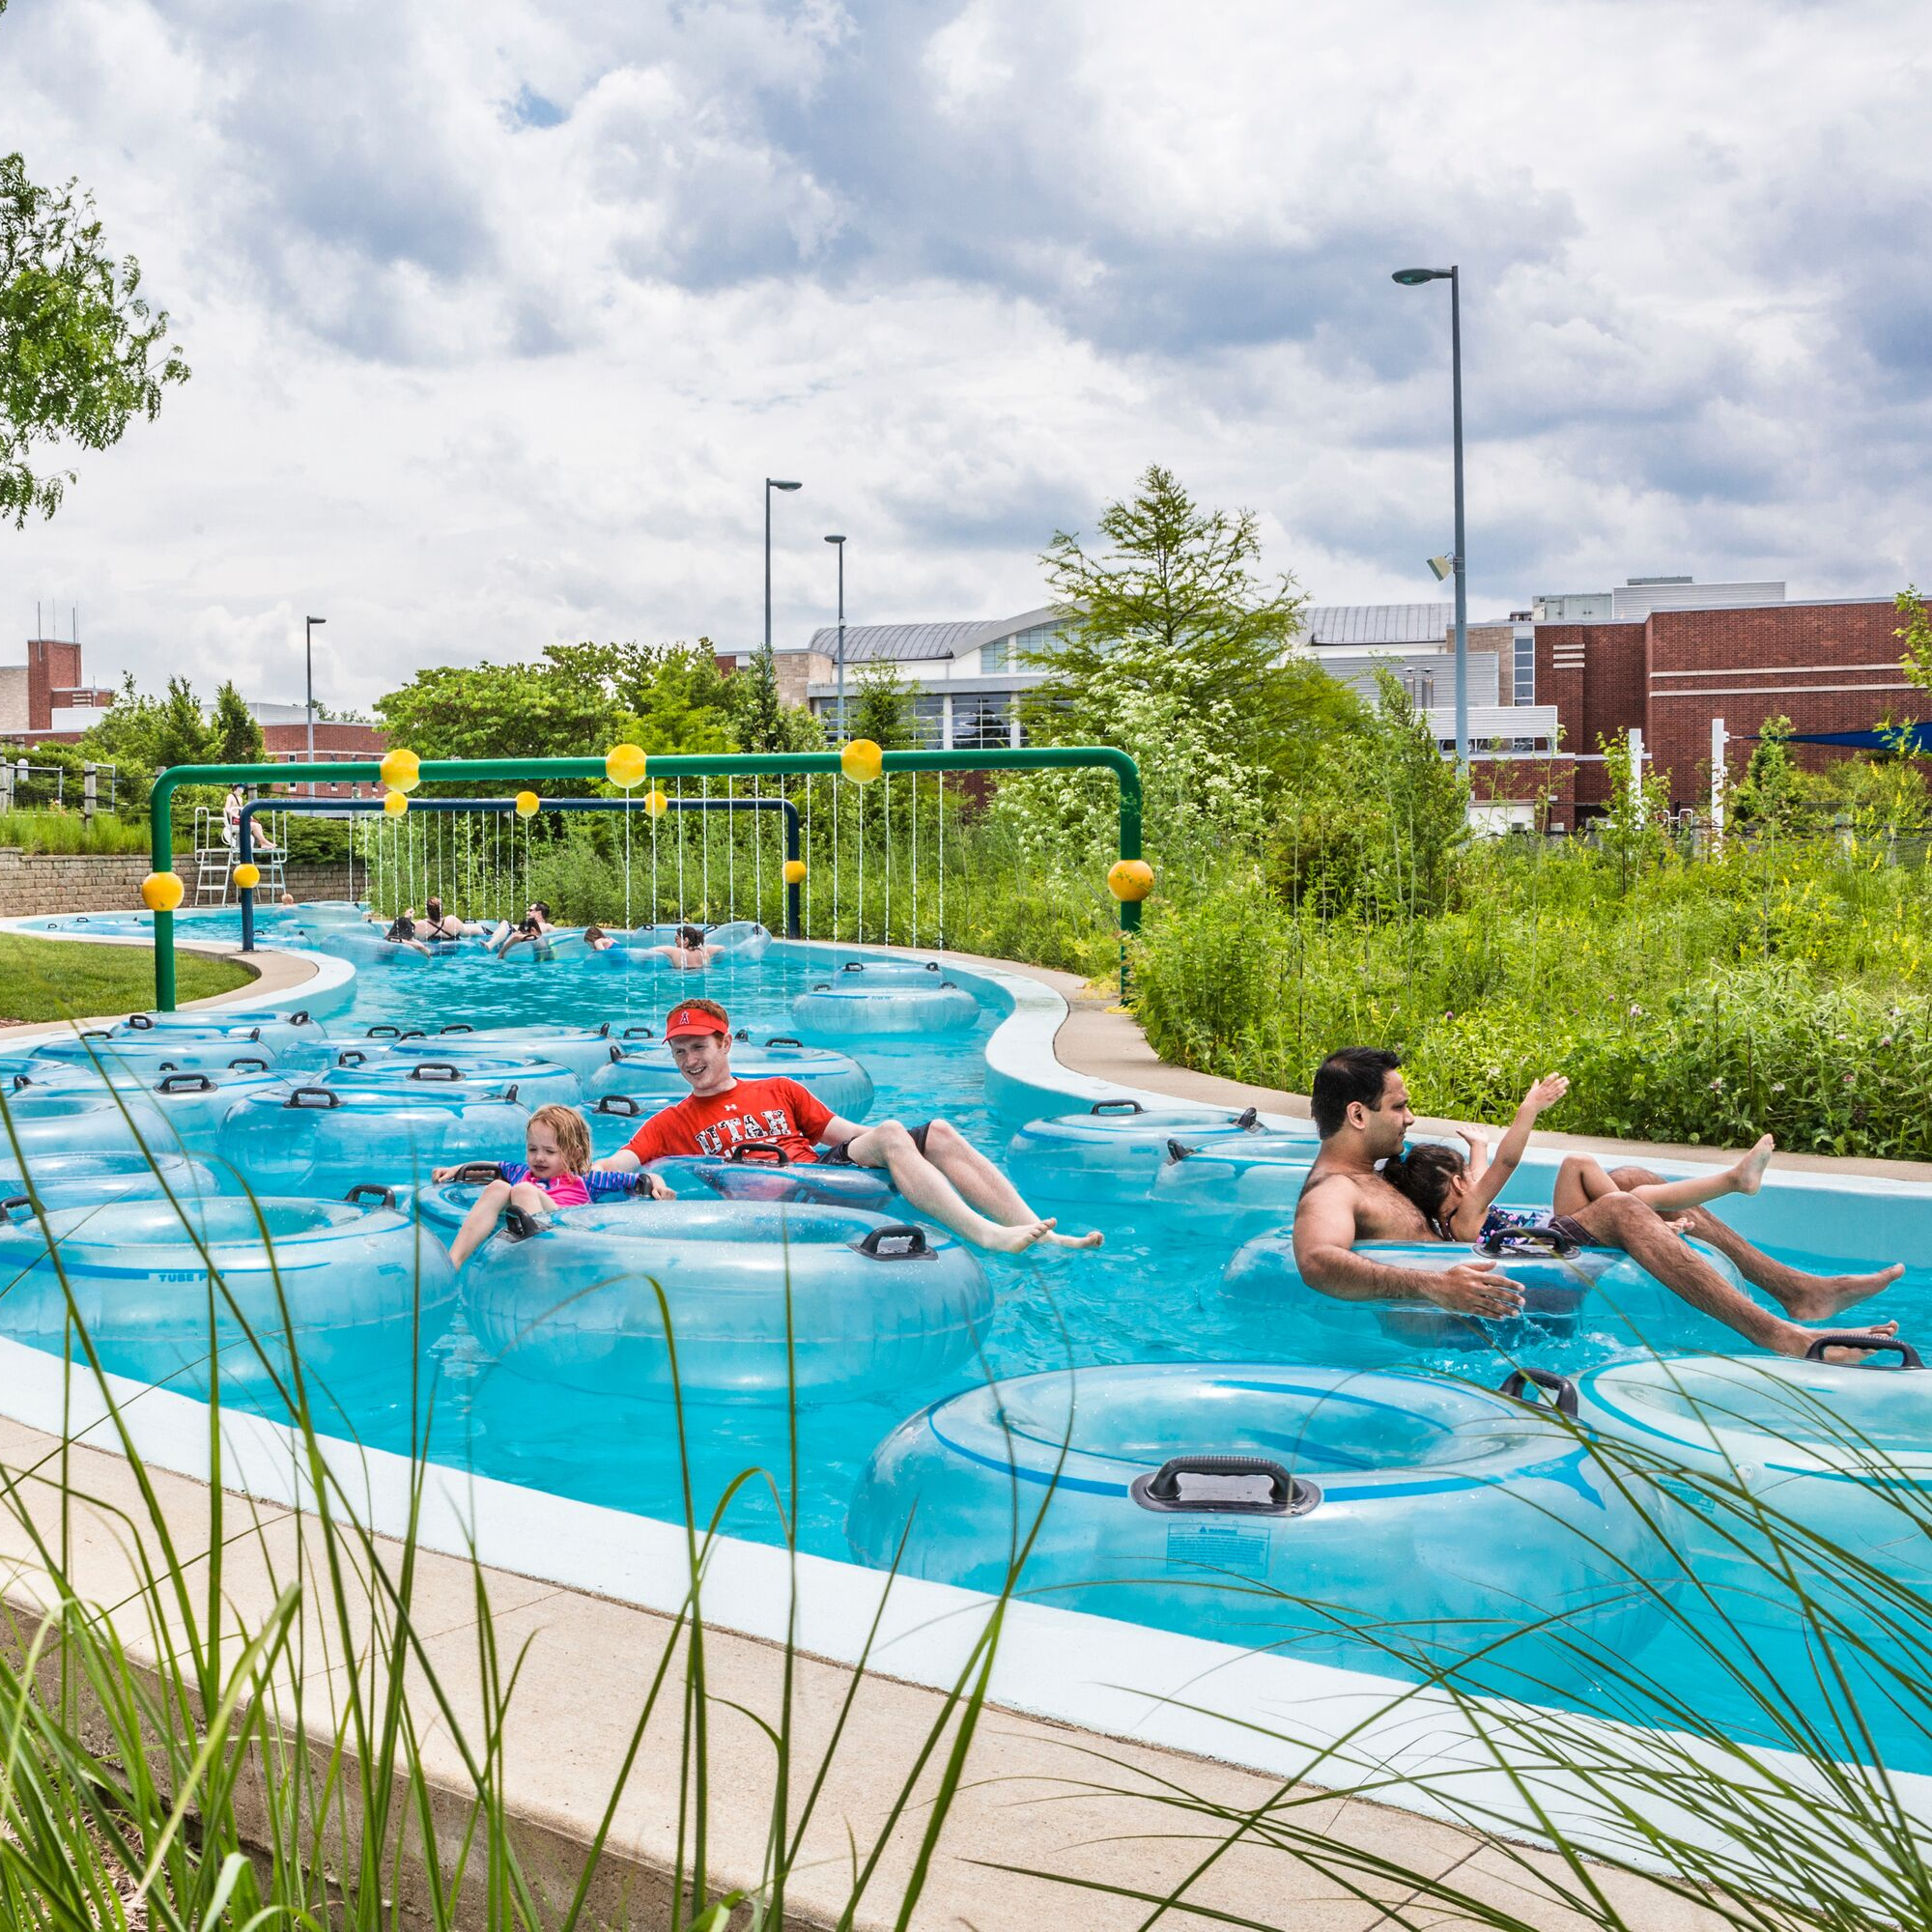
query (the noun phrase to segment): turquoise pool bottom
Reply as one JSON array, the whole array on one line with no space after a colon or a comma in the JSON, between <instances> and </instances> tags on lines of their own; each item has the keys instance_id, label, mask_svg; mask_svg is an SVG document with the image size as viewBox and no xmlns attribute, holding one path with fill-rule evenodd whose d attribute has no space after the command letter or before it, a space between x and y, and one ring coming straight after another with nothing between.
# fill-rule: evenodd
<instances>
[{"instance_id":1,"label":"turquoise pool bottom","mask_svg":"<svg viewBox=\"0 0 1932 1932\"><path fill-rule=\"evenodd\" d=\"M993 1377L1100 1363L1273 1360L1361 1366L1387 1361L1387 1350L1365 1328L1359 1350L1334 1325L1284 1322L1220 1294L1221 1267L1253 1226L1221 1226L1147 1204L1098 1206L1108 1244L1096 1254L984 1258L998 1302L983 1347ZM386 1353L337 1362L318 1407L323 1426L374 1446L407 1453L423 1408L412 1374L426 1371L433 1401L427 1446L434 1459L488 1476L668 1520L682 1517L682 1487L671 1412L664 1403L578 1396L497 1371L460 1317L426 1333L420 1365ZM593 980L563 967L505 967L485 959L440 962L434 975L361 973L351 1008L328 1018L329 1032L345 1036L373 1024L660 1023L672 993L702 991L724 1002L756 1039L788 1032L791 996L825 977L824 955L779 946L757 966L713 968L708 974ZM801 1548L846 1560L846 1510L873 1448L908 1415L979 1378L973 1373L885 1396L799 1410ZM997 1019L988 1011L973 1030L911 1039L877 1037L852 1044L878 1087L870 1119L950 1117L983 1150L1002 1150L1014 1122L994 1119L984 1097L982 1047ZM1662 1299L1621 1322L1598 1308L1561 1344L1526 1334L1520 1358L1569 1372L1650 1348L1723 1351L1734 1344L1727 1330ZM702 1512L748 1464L784 1471L788 1424L783 1407L708 1406L689 1435L692 1490ZM1808 1248L1775 1250L1802 1265L1843 1269L1873 1264L1852 1251L1861 1227L1857 1197L1806 1197ZM1687 1637L1668 1634L1643 1656L1660 1682L1682 1681L1691 1700L1708 1691L1709 1666ZM782 1537L778 1504L763 1483L742 1487L724 1525L729 1533L775 1543ZM1879 1308L1920 1338L1932 1332L1932 1279L1918 1271ZM1438 1364L1458 1376L1496 1380L1508 1364L1457 1353ZM1741 1733L1754 1724L1746 1699L1728 1721ZM1932 1748L1915 1733L1909 1754L1932 1763ZM1528 1174L1511 1198L1535 1198ZM1622 1699L1619 1715L1645 1717Z\"/></svg>"}]
</instances>

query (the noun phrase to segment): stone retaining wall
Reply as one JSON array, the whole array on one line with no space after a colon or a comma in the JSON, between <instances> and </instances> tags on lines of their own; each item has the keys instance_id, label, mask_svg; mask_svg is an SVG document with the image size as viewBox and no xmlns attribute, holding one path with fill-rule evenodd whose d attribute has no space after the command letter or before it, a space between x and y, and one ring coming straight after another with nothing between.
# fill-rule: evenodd
<instances>
[{"instance_id":1,"label":"stone retaining wall","mask_svg":"<svg viewBox=\"0 0 1932 1932\"><path fill-rule=\"evenodd\" d=\"M96 912L140 908L139 885L149 870L149 860L142 854L95 855L36 853L17 848L0 848L0 918L72 912ZM349 897L350 880L347 866L290 867L288 888L298 900ZM179 866L188 892L185 904L193 907L196 887L194 863L191 856Z\"/></svg>"}]
</instances>

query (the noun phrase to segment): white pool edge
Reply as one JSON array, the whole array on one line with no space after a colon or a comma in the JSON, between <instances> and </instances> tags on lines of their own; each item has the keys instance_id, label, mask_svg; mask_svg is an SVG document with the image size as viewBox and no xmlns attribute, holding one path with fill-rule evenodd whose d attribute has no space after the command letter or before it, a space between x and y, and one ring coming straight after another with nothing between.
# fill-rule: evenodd
<instances>
[{"instance_id":1,"label":"white pool edge","mask_svg":"<svg viewBox=\"0 0 1932 1932\"><path fill-rule=\"evenodd\" d=\"M1493 1736L1525 1708L1491 1699L1458 1701L1401 1682L1037 1604L1009 1604L989 1692L995 1704L1105 1737L1123 1738L1332 1789L1368 1779L1373 1799L1471 1829L1512 1829L1530 1840L1541 1835L1535 1811L1511 1776L1493 1767ZM684 1526L515 1485L336 1438L322 1439L327 1465L372 1532L400 1540L410 1532L412 1489L420 1474L425 1494L415 1530L421 1548L674 1616L685 1605L689 1574ZM913 1578L889 1579L859 1565L722 1536L708 1549L703 1598L707 1623L849 1665L858 1663L883 1595L887 1603L867 1667L912 1684L951 1690L996 1601L984 1594ZM1061 1067L1052 1043L1068 1009L1057 991L1026 977L962 964L950 969L998 989L1012 1005L984 1045L989 1090L1078 1100L1124 1097L1172 1106L1173 1099ZM119 1454L119 1438L92 1376L26 1345L0 1338L0 1406L14 1421ZM113 1376L106 1378L136 1453L153 1465L204 1483L212 1480L208 1404L166 1389ZM291 1427L223 1407L224 1485L273 1505L305 1509L312 1501L299 1434ZM1635 1848L1576 1782L1545 1776L1535 1795L1563 1813L1572 1843L1640 1863ZM1668 1736L1673 1750L1735 1776L1737 1763L1684 1734L1662 1734L1562 1713L1567 1736L1603 1739L1605 1763L1629 1760L1645 1737ZM1932 1827L1932 1775L1888 1773L1888 1784L1915 1817ZM1765 1750L1758 1758L1798 1790L1818 1782L1812 1768L1794 1753ZM840 945L840 953L891 952Z\"/></svg>"}]
</instances>

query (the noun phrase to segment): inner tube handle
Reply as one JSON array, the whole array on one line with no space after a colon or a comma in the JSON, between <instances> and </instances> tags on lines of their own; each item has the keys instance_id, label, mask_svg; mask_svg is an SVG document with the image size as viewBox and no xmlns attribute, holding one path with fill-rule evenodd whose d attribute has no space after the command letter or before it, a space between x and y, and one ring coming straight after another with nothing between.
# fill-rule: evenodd
<instances>
[{"instance_id":1,"label":"inner tube handle","mask_svg":"<svg viewBox=\"0 0 1932 1932\"><path fill-rule=\"evenodd\" d=\"M342 1095L330 1089L310 1085L294 1088L284 1105L286 1109L302 1109L325 1110L336 1108L342 1104Z\"/></svg>"},{"instance_id":2,"label":"inner tube handle","mask_svg":"<svg viewBox=\"0 0 1932 1932\"><path fill-rule=\"evenodd\" d=\"M185 1093L211 1092L214 1090L215 1082L206 1073L177 1072L166 1073L157 1084L156 1091L163 1094Z\"/></svg>"},{"instance_id":3,"label":"inner tube handle","mask_svg":"<svg viewBox=\"0 0 1932 1932\"><path fill-rule=\"evenodd\" d=\"M469 1185L484 1185L502 1178L499 1163L484 1161L472 1161L462 1165L457 1171L455 1178L456 1184Z\"/></svg>"},{"instance_id":4,"label":"inner tube handle","mask_svg":"<svg viewBox=\"0 0 1932 1932\"><path fill-rule=\"evenodd\" d=\"M1901 1356L1897 1371L1923 1369L1924 1364L1916 1347L1900 1337L1878 1339L1852 1331L1835 1331L1815 1335L1808 1345L1804 1359L1822 1362L1826 1349L1833 1347L1855 1347L1873 1352L1894 1352Z\"/></svg>"},{"instance_id":5,"label":"inner tube handle","mask_svg":"<svg viewBox=\"0 0 1932 1932\"><path fill-rule=\"evenodd\" d=\"M1166 1143L1167 1155L1170 1163L1178 1163L1193 1156L1197 1150L1190 1148L1178 1139L1170 1138Z\"/></svg>"},{"instance_id":6,"label":"inner tube handle","mask_svg":"<svg viewBox=\"0 0 1932 1932\"><path fill-rule=\"evenodd\" d=\"M1129 1490L1135 1501L1153 1509L1299 1516L1311 1512L1321 1500L1319 1487L1294 1476L1281 1463L1269 1458L1236 1454L1185 1454L1168 1459L1154 1474L1137 1479ZM1182 1501L1179 1480L1184 1475L1234 1477L1262 1475L1269 1481L1269 1494L1266 1503L1208 1498Z\"/></svg>"},{"instance_id":7,"label":"inner tube handle","mask_svg":"<svg viewBox=\"0 0 1932 1932\"><path fill-rule=\"evenodd\" d=\"M802 1040L794 1037L784 1036L778 1036L767 1038L764 1043L766 1048L781 1047L802 1048L803 1044Z\"/></svg>"},{"instance_id":8,"label":"inner tube handle","mask_svg":"<svg viewBox=\"0 0 1932 1932\"><path fill-rule=\"evenodd\" d=\"M397 1196L393 1188L374 1183L359 1183L351 1187L343 1198L351 1206L362 1206L365 1197L373 1197L375 1206L392 1210L397 1208Z\"/></svg>"},{"instance_id":9,"label":"inner tube handle","mask_svg":"<svg viewBox=\"0 0 1932 1932\"><path fill-rule=\"evenodd\" d=\"M1234 1123L1236 1128L1242 1131L1252 1130L1258 1125L1260 1111L1257 1106L1249 1106L1238 1115Z\"/></svg>"},{"instance_id":10,"label":"inner tube handle","mask_svg":"<svg viewBox=\"0 0 1932 1932\"><path fill-rule=\"evenodd\" d=\"M0 1217L11 1222L15 1209L22 1208L32 1208L33 1203L30 1194L23 1193L0 1200Z\"/></svg>"},{"instance_id":11,"label":"inner tube handle","mask_svg":"<svg viewBox=\"0 0 1932 1932\"><path fill-rule=\"evenodd\" d=\"M1520 1367L1512 1372L1499 1386L1499 1393L1527 1406L1541 1408L1551 1406L1526 1394L1526 1388L1534 1387L1553 1398L1553 1406L1560 1416L1573 1420L1578 1416L1578 1393L1574 1379L1555 1372L1530 1367Z\"/></svg>"},{"instance_id":12,"label":"inner tube handle","mask_svg":"<svg viewBox=\"0 0 1932 1932\"><path fill-rule=\"evenodd\" d=\"M464 1076L461 1068L453 1063L429 1061L423 1061L414 1065L406 1077L411 1080L432 1084L444 1084L462 1080Z\"/></svg>"},{"instance_id":13,"label":"inner tube handle","mask_svg":"<svg viewBox=\"0 0 1932 1932\"><path fill-rule=\"evenodd\" d=\"M129 1014L127 1024L131 1031L147 1031L155 1029L155 1022L152 1017L144 1013Z\"/></svg>"},{"instance_id":14,"label":"inner tube handle","mask_svg":"<svg viewBox=\"0 0 1932 1932\"><path fill-rule=\"evenodd\" d=\"M252 1070L266 1073L269 1069L269 1061L259 1056L241 1056L231 1060L228 1064L230 1070L239 1071Z\"/></svg>"},{"instance_id":15,"label":"inner tube handle","mask_svg":"<svg viewBox=\"0 0 1932 1932\"><path fill-rule=\"evenodd\" d=\"M1141 1102L1130 1097L1098 1101L1090 1106L1090 1116L1103 1116L1113 1114L1138 1115L1146 1111Z\"/></svg>"},{"instance_id":16,"label":"inner tube handle","mask_svg":"<svg viewBox=\"0 0 1932 1932\"><path fill-rule=\"evenodd\" d=\"M933 1251L929 1246L923 1229L910 1223L892 1223L869 1230L852 1244L857 1251L872 1259L887 1261L902 1261L933 1258Z\"/></svg>"}]
</instances>

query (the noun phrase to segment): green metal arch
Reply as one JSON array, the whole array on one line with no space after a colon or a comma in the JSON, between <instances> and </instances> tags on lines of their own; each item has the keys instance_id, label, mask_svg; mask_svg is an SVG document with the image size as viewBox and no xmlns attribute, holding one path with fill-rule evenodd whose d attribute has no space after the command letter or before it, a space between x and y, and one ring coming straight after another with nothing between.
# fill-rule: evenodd
<instances>
[{"instance_id":1,"label":"green metal arch","mask_svg":"<svg viewBox=\"0 0 1932 1932\"><path fill-rule=\"evenodd\" d=\"M1142 857L1142 784L1136 760L1117 748L1098 746L957 752L887 752L882 766L888 773L1002 772L1097 769L1113 771L1119 785L1119 857L1131 860ZM156 873L174 869L170 806L174 790L184 784L378 782L381 779L380 760L311 765L269 763L170 767L156 778L151 796L151 860ZM540 790L544 781L605 781L605 759L598 757L424 760L419 768L422 782L522 783ZM648 762L650 778L810 776L841 772L839 752L804 753L653 754ZM176 996L173 911L155 914L156 1009L174 1011ZM1122 900L1119 916L1123 935L1139 927L1141 904Z\"/></svg>"}]
</instances>

